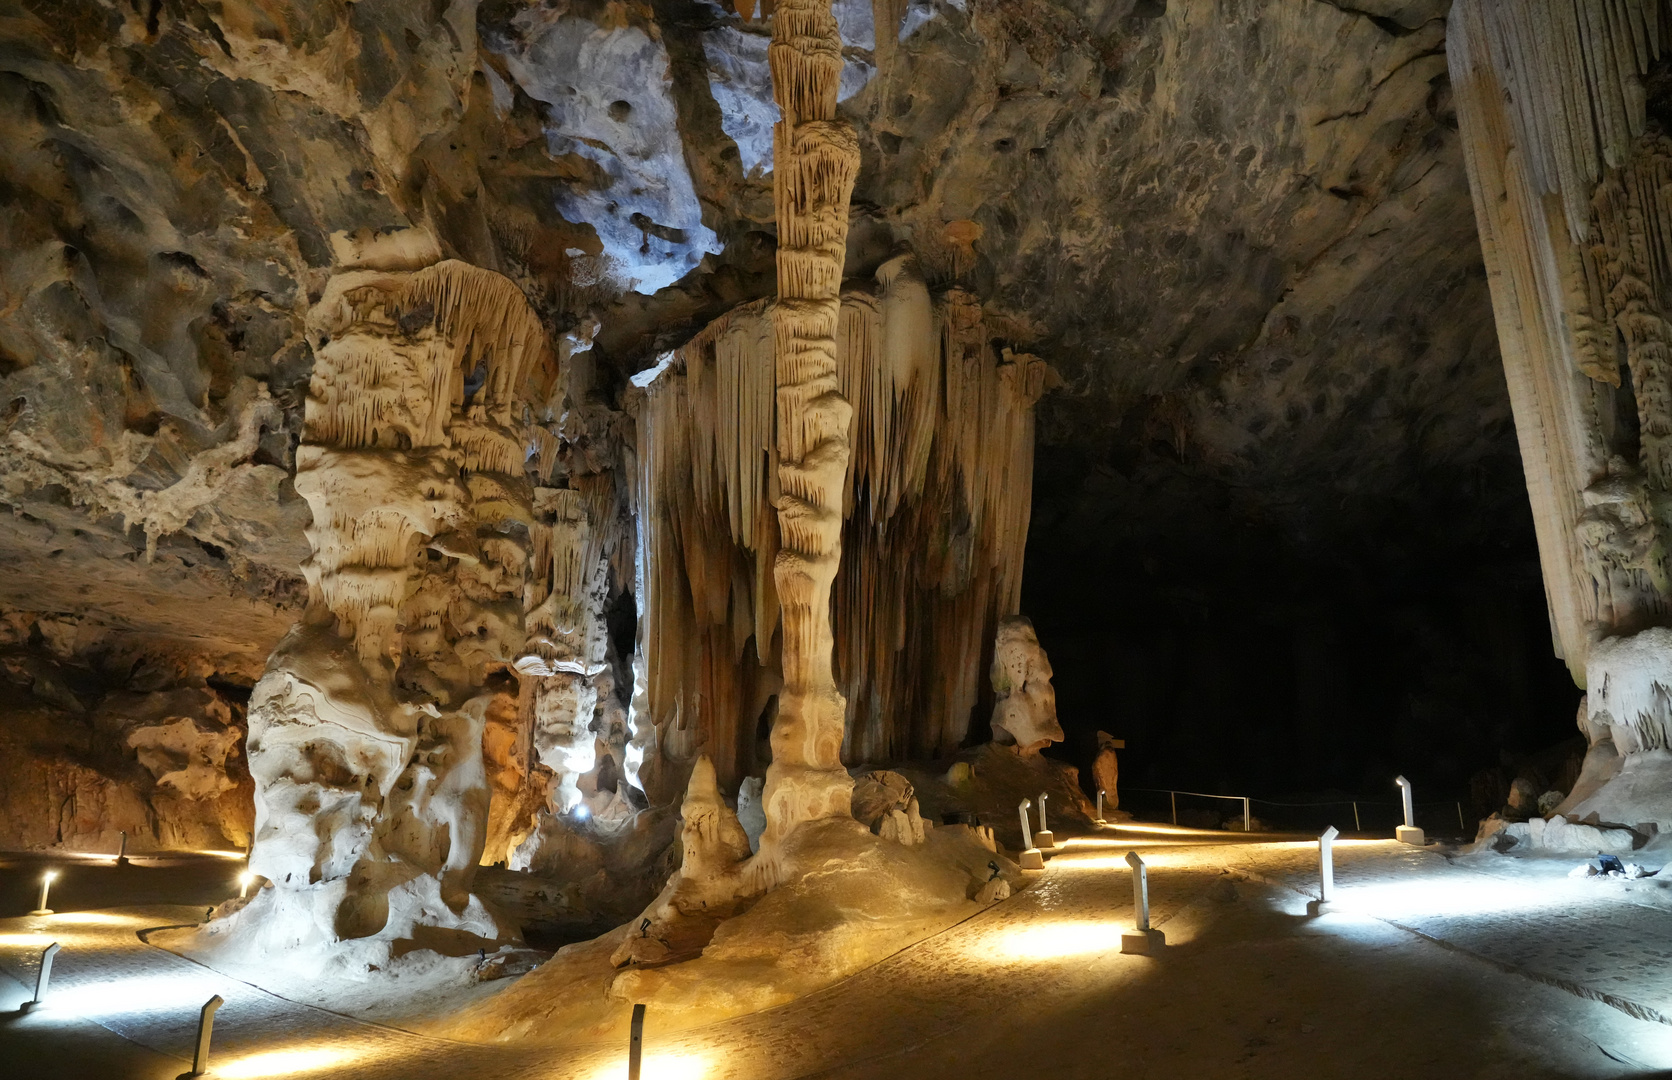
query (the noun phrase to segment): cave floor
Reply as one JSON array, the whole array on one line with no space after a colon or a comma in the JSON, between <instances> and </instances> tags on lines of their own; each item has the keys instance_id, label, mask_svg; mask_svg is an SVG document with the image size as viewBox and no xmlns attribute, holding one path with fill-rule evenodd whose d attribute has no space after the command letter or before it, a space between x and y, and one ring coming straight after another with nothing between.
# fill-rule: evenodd
<instances>
[{"instance_id":1,"label":"cave floor","mask_svg":"<svg viewBox=\"0 0 1672 1080\"><path fill-rule=\"evenodd\" d=\"M1598 1077L1672 1075L1672 892L1660 882L1572 881L1565 874L1579 859L1448 858L1388 841L1337 841L1338 903L1329 915L1307 916L1306 902L1315 885L1315 843L1147 827L1072 839L1028 890L825 990L775 1009L660 1038L648 1017L644 1080L785 1080L802 1077L1437 1077ZM174 1078L187 1070L199 1006L213 993L227 999L216 1019L211 1076L499 1077L588 1080L626 1076L624 1047L484 1046L449 1042L300 1005L143 943L138 930L200 919L207 902L225 896L238 864L179 858L124 874L96 874L65 863L56 916L0 919L0 1075L15 1076ZM1126 851L1139 850L1149 864L1153 921L1168 936L1157 957L1121 955L1118 940L1133 915ZM41 858L0 858L0 911L29 908ZM23 1015L40 949L54 939L62 944L47 1005Z\"/></svg>"}]
</instances>

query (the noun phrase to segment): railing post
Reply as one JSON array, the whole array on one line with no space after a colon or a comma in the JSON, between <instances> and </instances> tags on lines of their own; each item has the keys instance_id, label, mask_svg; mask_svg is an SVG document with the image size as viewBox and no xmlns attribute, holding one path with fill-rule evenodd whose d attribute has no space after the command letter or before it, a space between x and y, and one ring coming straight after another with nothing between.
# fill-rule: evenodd
<instances>
[{"instance_id":1,"label":"railing post","mask_svg":"<svg viewBox=\"0 0 1672 1080\"><path fill-rule=\"evenodd\" d=\"M1035 846L1028 814L1032 804L1030 799L1023 798L1019 804L1018 809L1022 835L1023 849L1018 858L1018 863L1022 869L1043 869L1044 863L1042 852Z\"/></svg>"},{"instance_id":2,"label":"railing post","mask_svg":"<svg viewBox=\"0 0 1672 1080\"><path fill-rule=\"evenodd\" d=\"M643 1030L646 1007L645 1003L634 1004L631 1021L628 1060L628 1080L640 1080L642 1056Z\"/></svg>"},{"instance_id":3,"label":"railing post","mask_svg":"<svg viewBox=\"0 0 1672 1080\"><path fill-rule=\"evenodd\" d=\"M203 1076L208 1070L210 1047L214 1016L219 1007L224 1003L224 999L218 994L211 997L201 1009L197 1041L190 1076Z\"/></svg>"},{"instance_id":4,"label":"railing post","mask_svg":"<svg viewBox=\"0 0 1672 1080\"><path fill-rule=\"evenodd\" d=\"M1251 832L1251 820L1250 799L1247 797L1243 797L1244 809L1244 831L1245 835Z\"/></svg>"},{"instance_id":5,"label":"railing post","mask_svg":"<svg viewBox=\"0 0 1672 1080\"><path fill-rule=\"evenodd\" d=\"M1396 829L1396 839L1400 842L1418 846L1424 846L1425 838L1422 830L1416 826L1414 819L1414 809L1412 785L1403 775L1396 777L1395 783L1401 788L1404 819L1404 824Z\"/></svg>"},{"instance_id":6,"label":"railing post","mask_svg":"<svg viewBox=\"0 0 1672 1080\"><path fill-rule=\"evenodd\" d=\"M1352 804L1354 814L1355 828L1355 832L1362 832L1362 827L1360 819L1358 803L1355 800Z\"/></svg>"},{"instance_id":7,"label":"railing post","mask_svg":"<svg viewBox=\"0 0 1672 1080\"><path fill-rule=\"evenodd\" d=\"M1135 851L1127 854L1125 860L1131 868L1134 897L1134 929L1122 933L1121 952L1133 954L1148 954L1157 950L1165 944L1164 934L1150 926L1147 867Z\"/></svg>"},{"instance_id":8,"label":"railing post","mask_svg":"<svg viewBox=\"0 0 1672 1080\"><path fill-rule=\"evenodd\" d=\"M1171 805L1172 823L1175 827L1178 825L1178 819L1176 803L1176 791L1169 791Z\"/></svg>"}]
</instances>

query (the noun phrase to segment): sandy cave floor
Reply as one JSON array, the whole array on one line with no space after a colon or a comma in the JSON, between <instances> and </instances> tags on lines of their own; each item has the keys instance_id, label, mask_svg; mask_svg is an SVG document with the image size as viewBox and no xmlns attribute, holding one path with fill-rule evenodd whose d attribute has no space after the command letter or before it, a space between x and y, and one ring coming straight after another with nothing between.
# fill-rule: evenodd
<instances>
[{"instance_id":1,"label":"sandy cave floor","mask_svg":"<svg viewBox=\"0 0 1672 1080\"><path fill-rule=\"evenodd\" d=\"M851 978L786 1006L660 1039L647 1021L645 1080L774 1080L804 1077L1517 1077L1672 1077L1672 882L1571 881L1565 873L1578 859L1456 858L1380 841L1341 841L1336 851L1340 912L1308 918L1306 896L1315 886L1315 844L1149 827L1070 840L1028 890ZM239 864L211 856L139 862L123 872L61 858L52 918L0 918L0 1075L17 1076L174 1078L187 1069L199 1006L212 994L222 994L211 1074L223 1077L283 1076L624 1078L624 1046L483 1046L444 1041L294 1003L142 943L138 930L195 920L233 885ZM1121 856L1136 848L1150 865L1154 923L1166 932L1169 947L1156 958L1120 955L1117 940L1131 918L1131 880ZM0 912L32 908L42 856L0 859ZM41 946L62 943L48 1006L20 1015Z\"/></svg>"}]
</instances>

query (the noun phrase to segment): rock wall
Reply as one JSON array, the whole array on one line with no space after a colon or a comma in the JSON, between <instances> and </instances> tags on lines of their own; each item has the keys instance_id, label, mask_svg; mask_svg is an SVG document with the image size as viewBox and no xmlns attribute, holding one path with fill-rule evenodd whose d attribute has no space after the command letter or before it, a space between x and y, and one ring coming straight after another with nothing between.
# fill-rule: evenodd
<instances>
[{"instance_id":1,"label":"rock wall","mask_svg":"<svg viewBox=\"0 0 1672 1080\"><path fill-rule=\"evenodd\" d=\"M75 621L7 611L0 623L0 709L9 720L0 729L0 847L10 850L46 848L115 855L126 832L129 852L188 849L245 850L253 827L253 785L244 756L246 690L190 658L130 655Z\"/></svg>"}]
</instances>

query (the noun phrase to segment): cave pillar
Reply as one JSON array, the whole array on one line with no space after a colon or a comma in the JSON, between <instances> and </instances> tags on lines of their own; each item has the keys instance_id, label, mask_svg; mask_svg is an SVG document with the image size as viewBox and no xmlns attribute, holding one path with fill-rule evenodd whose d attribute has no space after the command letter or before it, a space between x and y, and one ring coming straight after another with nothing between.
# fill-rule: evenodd
<instances>
[{"instance_id":1,"label":"cave pillar","mask_svg":"<svg viewBox=\"0 0 1672 1080\"><path fill-rule=\"evenodd\" d=\"M1672 161L1665 103L1653 102L1649 74L1666 63L1663 5L1581 0L1556 6L1507 0L1457 0L1448 16L1447 57L1485 267L1534 518L1556 651L1589 694L1589 726L1613 726L1617 745L1647 749L1672 733L1660 702L1672 691L1672 614L1665 537L1672 473L1672 300L1672 190L1665 183ZM1652 816L1672 822L1672 780L1666 776L1664 808ZM1595 804L1602 816L1641 811Z\"/></svg>"},{"instance_id":2,"label":"cave pillar","mask_svg":"<svg viewBox=\"0 0 1672 1080\"><path fill-rule=\"evenodd\" d=\"M844 489L849 460L848 432L852 409L840 391L836 341L850 199L859 164L858 144L850 127L835 118L842 61L840 36L828 0L782 0L775 9L769 55L775 98L783 116L774 129L774 191L778 231L778 299L774 313L780 548L773 570L783 621L783 689L771 735L772 763L767 772L764 797L767 826L761 849L769 853L802 821L850 816L851 781L840 760L847 706L832 673L834 638L830 620L831 590L840 558Z\"/></svg>"},{"instance_id":3,"label":"cave pillar","mask_svg":"<svg viewBox=\"0 0 1672 1080\"><path fill-rule=\"evenodd\" d=\"M249 760L256 783L257 832L249 866L270 882L225 932L295 948L366 939L388 951L420 927L444 928L461 948L491 945L515 934L471 894L472 880L487 837L490 795L482 747L490 717L515 691L508 665L522 652L531 506L518 409L525 381L547 358L543 330L519 289L498 274L453 261L413 264L402 247L392 266L371 260L332 276L307 323L315 357L294 484L312 509L307 613L273 653L250 702Z\"/></svg>"}]
</instances>

